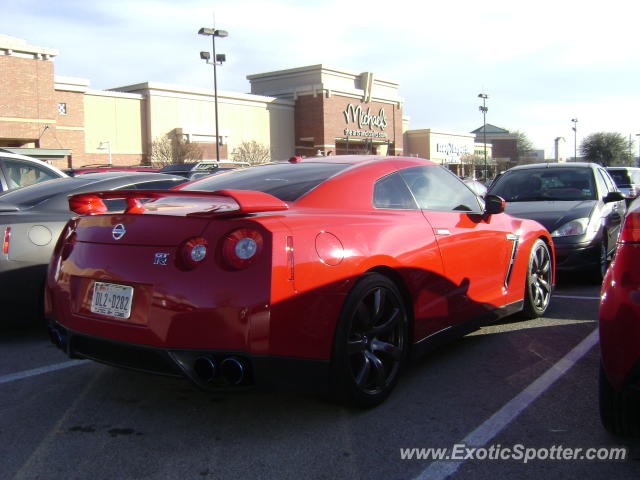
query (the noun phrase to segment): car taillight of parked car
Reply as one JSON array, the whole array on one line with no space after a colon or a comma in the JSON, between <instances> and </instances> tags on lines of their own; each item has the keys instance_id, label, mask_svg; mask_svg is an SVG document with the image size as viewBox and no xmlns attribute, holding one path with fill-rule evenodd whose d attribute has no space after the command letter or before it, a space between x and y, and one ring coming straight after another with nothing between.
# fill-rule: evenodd
<instances>
[{"instance_id":1,"label":"car taillight of parked car","mask_svg":"<svg viewBox=\"0 0 640 480\"><path fill-rule=\"evenodd\" d=\"M633 243L640 242L640 212L631 212L626 216L623 227L620 234L619 239L619 243Z\"/></svg>"}]
</instances>

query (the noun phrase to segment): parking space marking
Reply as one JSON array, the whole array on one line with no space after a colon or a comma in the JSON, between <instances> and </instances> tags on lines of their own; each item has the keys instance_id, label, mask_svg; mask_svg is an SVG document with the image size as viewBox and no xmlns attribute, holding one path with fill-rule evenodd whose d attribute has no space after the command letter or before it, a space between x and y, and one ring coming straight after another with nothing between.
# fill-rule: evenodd
<instances>
[{"instance_id":1,"label":"parking space marking","mask_svg":"<svg viewBox=\"0 0 640 480\"><path fill-rule=\"evenodd\" d=\"M488 419L463 439L455 443L476 447L484 446L495 437L532 403L545 392L583 357L598 341L598 331L597 328L562 358ZM415 480L443 480L457 471L464 461L437 461L432 463L415 478Z\"/></svg>"},{"instance_id":2,"label":"parking space marking","mask_svg":"<svg viewBox=\"0 0 640 480\"><path fill-rule=\"evenodd\" d=\"M81 365L88 363L88 360L72 360L60 363L59 363L15 373L0 376L0 384L3 384L47 373Z\"/></svg>"},{"instance_id":3,"label":"parking space marking","mask_svg":"<svg viewBox=\"0 0 640 480\"><path fill-rule=\"evenodd\" d=\"M582 296L562 295L553 295L552 298L572 299L583 300L600 300L600 297L586 296Z\"/></svg>"}]
</instances>

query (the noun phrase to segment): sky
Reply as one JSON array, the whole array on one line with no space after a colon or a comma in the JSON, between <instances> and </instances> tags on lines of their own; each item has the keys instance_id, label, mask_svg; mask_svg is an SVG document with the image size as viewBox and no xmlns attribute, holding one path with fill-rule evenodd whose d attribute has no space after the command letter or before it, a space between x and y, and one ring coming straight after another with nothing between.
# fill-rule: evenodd
<instances>
[{"instance_id":1,"label":"sky","mask_svg":"<svg viewBox=\"0 0 640 480\"><path fill-rule=\"evenodd\" d=\"M55 75L88 78L91 89L105 89L148 81L212 89L211 67L200 60L199 51L211 49L211 38L197 35L201 26L227 30L230 36L216 40L216 53L225 53L227 60L218 71L219 91L250 92L247 75L322 63L354 73L368 71L380 78L398 83L410 129L429 128L465 134L483 125L478 93L487 93L487 123L512 131L523 131L537 149L544 149L547 158L553 158L555 137L564 138L564 156L572 156L575 142L572 119L577 118L577 144L594 132L616 132L633 138L636 149L640 123L640 2L629 0L609 0L605 3L568 0L505 1L501 0L448 0L440 2L420 0L212 0L0 0L0 34L21 38L31 45L57 49Z\"/></svg>"}]
</instances>

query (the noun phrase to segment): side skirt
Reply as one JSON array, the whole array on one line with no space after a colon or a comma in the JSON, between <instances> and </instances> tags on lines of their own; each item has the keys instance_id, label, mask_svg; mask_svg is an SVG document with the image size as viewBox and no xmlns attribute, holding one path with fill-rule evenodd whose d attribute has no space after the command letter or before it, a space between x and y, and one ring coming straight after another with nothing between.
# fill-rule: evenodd
<instances>
[{"instance_id":1,"label":"side skirt","mask_svg":"<svg viewBox=\"0 0 640 480\"><path fill-rule=\"evenodd\" d=\"M476 330L485 325L493 323L501 319L519 312L523 310L524 300L520 300L510 304L504 305L482 315L471 319L459 324L448 327L425 337L412 345L411 359L416 359L434 350Z\"/></svg>"}]
</instances>

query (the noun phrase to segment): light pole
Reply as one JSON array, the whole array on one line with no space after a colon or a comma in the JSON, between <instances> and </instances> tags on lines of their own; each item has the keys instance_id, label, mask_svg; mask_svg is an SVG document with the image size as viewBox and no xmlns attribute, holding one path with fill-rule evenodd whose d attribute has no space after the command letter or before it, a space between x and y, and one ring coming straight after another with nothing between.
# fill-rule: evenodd
<instances>
[{"instance_id":1,"label":"light pole","mask_svg":"<svg viewBox=\"0 0 640 480\"><path fill-rule=\"evenodd\" d=\"M107 149L108 151L108 165L112 167L112 158L111 145L111 141L109 140L107 141L101 141L99 144L98 149L101 150Z\"/></svg>"},{"instance_id":2,"label":"light pole","mask_svg":"<svg viewBox=\"0 0 640 480\"><path fill-rule=\"evenodd\" d=\"M578 161L577 160L577 127L578 119L574 118L570 121L572 121L574 125L573 125L572 129L574 132L574 162Z\"/></svg>"},{"instance_id":3,"label":"light pole","mask_svg":"<svg viewBox=\"0 0 640 480\"><path fill-rule=\"evenodd\" d=\"M215 38L219 37L223 38L228 36L228 31L203 27L198 32L198 34L206 36L211 36L212 40L212 56L207 52L200 52L200 58L213 65L214 79L214 98L215 120L216 152L216 161L220 161L219 150L218 112L217 78L216 66L226 60L226 56L224 54L216 55L215 44Z\"/></svg>"},{"instance_id":4,"label":"light pole","mask_svg":"<svg viewBox=\"0 0 640 480\"><path fill-rule=\"evenodd\" d=\"M487 164L487 155L486 132L486 116L488 109L486 106L486 100L489 98L487 94L483 93L479 93L477 97L482 98L483 104L479 109L483 115L483 133L484 155L484 180L486 183L488 179Z\"/></svg>"},{"instance_id":5,"label":"light pole","mask_svg":"<svg viewBox=\"0 0 640 480\"><path fill-rule=\"evenodd\" d=\"M639 137L638 141L639 151L638 161L636 162L636 166L640 165L640 137L640 133L635 135L638 137Z\"/></svg>"}]
</instances>

